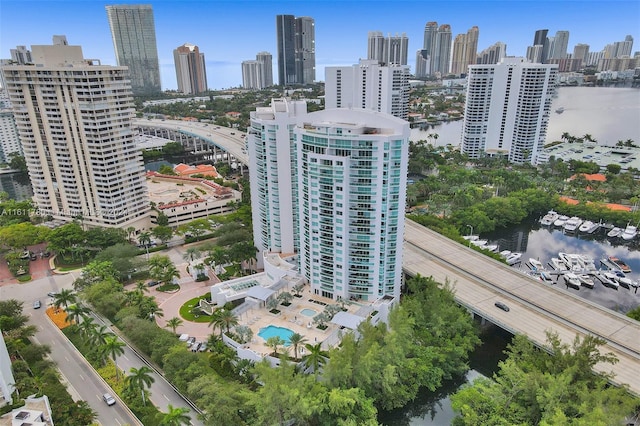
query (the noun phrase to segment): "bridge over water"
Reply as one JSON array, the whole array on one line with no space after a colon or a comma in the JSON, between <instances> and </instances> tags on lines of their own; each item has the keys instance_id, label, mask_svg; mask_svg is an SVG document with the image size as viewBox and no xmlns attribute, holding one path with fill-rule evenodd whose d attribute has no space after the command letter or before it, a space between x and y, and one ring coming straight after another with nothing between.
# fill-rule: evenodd
<instances>
[{"instance_id":1,"label":"bridge over water","mask_svg":"<svg viewBox=\"0 0 640 426\"><path fill-rule=\"evenodd\" d=\"M600 337L607 342L600 350L613 353L620 361L614 365L597 365L596 370L602 372L614 372L614 384L628 384L631 392L640 396L640 323L627 317L554 286L545 284L424 227L412 221L406 220L403 268L407 274L431 277L443 284L447 279L455 290L455 299L474 314L482 317L508 331L526 335L538 346L546 345L546 330L555 331L564 342L571 343L576 335L584 336L588 334ZM497 300L509 305L510 312L502 311L493 305ZM629 297L639 297L630 291Z\"/></svg>"}]
</instances>

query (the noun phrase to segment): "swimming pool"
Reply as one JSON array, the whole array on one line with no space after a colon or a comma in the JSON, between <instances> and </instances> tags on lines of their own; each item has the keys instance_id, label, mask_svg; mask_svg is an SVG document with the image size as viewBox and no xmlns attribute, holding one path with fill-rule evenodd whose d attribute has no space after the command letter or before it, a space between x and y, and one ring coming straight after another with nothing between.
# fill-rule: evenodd
<instances>
[{"instance_id":1,"label":"swimming pool","mask_svg":"<svg viewBox=\"0 0 640 426\"><path fill-rule=\"evenodd\" d=\"M312 317L316 315L317 313L318 312L312 309L306 308L300 311L301 314L308 317Z\"/></svg>"},{"instance_id":2,"label":"swimming pool","mask_svg":"<svg viewBox=\"0 0 640 426\"><path fill-rule=\"evenodd\" d=\"M266 341L269 337L278 336L285 342L285 346L289 346L290 342L289 338L294 332L287 328L270 325L259 330L258 335Z\"/></svg>"}]
</instances>

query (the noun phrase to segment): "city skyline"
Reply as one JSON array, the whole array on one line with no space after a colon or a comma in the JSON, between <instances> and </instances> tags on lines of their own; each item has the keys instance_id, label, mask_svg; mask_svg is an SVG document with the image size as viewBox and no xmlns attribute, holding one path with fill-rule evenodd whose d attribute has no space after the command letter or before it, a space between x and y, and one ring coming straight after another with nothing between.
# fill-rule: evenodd
<instances>
[{"instance_id":1,"label":"city skyline","mask_svg":"<svg viewBox=\"0 0 640 426\"><path fill-rule=\"evenodd\" d=\"M589 44L591 51L601 51L607 44L621 41L629 34L636 40L640 39L639 30L640 2L623 0L610 2L592 1L578 3L572 1L524 2L474 2L458 1L451 3L403 1L397 2L383 1L365 2L361 0L305 2L270 2L241 1L235 3L190 1L186 2L165 1L137 2L2 0L0 19L0 58L10 58L10 50L19 45L31 46L49 44L53 35L66 35L70 45L81 45L85 58L100 59L103 65L117 65L105 6L117 4L152 4L155 20L162 89L177 90L173 52L174 47L186 43L198 45L203 52L207 52L207 69L209 88L218 89L242 86L242 62L255 56L255 52L266 51L276 56L276 15L283 14L312 17L315 21L316 43L316 79L324 82L324 67L352 65L367 56L367 36L369 31L380 31L384 34L406 33L409 39L409 65L415 73L415 53L422 45L425 24L430 21L451 25L453 37L477 25L479 29L478 52L498 42L506 43L508 56L524 56L538 29L548 29L550 35L560 31L569 31L568 52L578 43Z\"/></svg>"}]
</instances>

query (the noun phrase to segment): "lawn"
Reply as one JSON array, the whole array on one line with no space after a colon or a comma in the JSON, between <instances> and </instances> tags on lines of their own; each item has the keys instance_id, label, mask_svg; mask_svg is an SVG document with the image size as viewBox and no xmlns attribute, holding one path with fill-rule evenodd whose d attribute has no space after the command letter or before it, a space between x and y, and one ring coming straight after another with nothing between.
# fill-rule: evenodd
<instances>
[{"instance_id":1,"label":"lawn","mask_svg":"<svg viewBox=\"0 0 640 426\"><path fill-rule=\"evenodd\" d=\"M211 293L206 293L205 295L191 299L184 303L181 307L179 313L182 318L188 321L202 323L208 323L211 317L203 313L197 314L192 313L192 309L198 306L199 301L202 299L209 299Z\"/></svg>"}]
</instances>

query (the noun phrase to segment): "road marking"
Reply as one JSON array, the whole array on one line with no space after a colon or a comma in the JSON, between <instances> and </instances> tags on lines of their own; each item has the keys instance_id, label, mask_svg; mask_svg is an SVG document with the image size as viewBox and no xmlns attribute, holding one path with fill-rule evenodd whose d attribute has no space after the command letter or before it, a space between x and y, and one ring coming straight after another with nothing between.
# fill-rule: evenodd
<instances>
[{"instance_id":1,"label":"road marking","mask_svg":"<svg viewBox=\"0 0 640 426\"><path fill-rule=\"evenodd\" d=\"M130 360L124 355L121 356L121 357L128 361Z\"/></svg>"},{"instance_id":2,"label":"road marking","mask_svg":"<svg viewBox=\"0 0 640 426\"><path fill-rule=\"evenodd\" d=\"M168 402L169 401L171 400L164 394L162 394Z\"/></svg>"},{"instance_id":3,"label":"road marking","mask_svg":"<svg viewBox=\"0 0 640 426\"><path fill-rule=\"evenodd\" d=\"M116 421L118 425L122 425L122 423L120 423L120 422L117 418L113 419Z\"/></svg>"},{"instance_id":4,"label":"road marking","mask_svg":"<svg viewBox=\"0 0 640 426\"><path fill-rule=\"evenodd\" d=\"M67 362L70 362L69 358L67 358L66 356L64 357Z\"/></svg>"},{"instance_id":5,"label":"road marking","mask_svg":"<svg viewBox=\"0 0 640 426\"><path fill-rule=\"evenodd\" d=\"M79 377L84 381L86 381L84 377L80 374L79 373Z\"/></svg>"}]
</instances>

